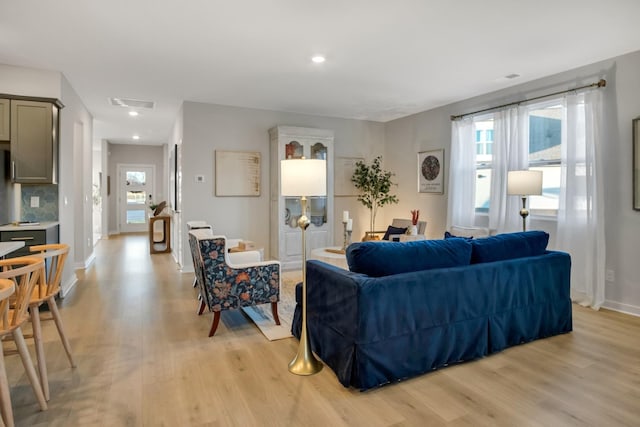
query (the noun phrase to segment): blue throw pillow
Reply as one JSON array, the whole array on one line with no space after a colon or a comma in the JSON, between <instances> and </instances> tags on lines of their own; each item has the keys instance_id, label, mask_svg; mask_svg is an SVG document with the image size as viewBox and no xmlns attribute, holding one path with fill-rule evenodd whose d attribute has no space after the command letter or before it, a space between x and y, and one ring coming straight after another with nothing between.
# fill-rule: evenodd
<instances>
[{"instance_id":1,"label":"blue throw pillow","mask_svg":"<svg viewBox=\"0 0 640 427\"><path fill-rule=\"evenodd\" d=\"M346 256L349 267L351 271L374 277L378 277L408 272L466 265L470 264L471 254L471 243L463 239L449 239L447 240L427 240L407 242L364 242L351 244L347 249Z\"/></svg>"},{"instance_id":2,"label":"blue throw pillow","mask_svg":"<svg viewBox=\"0 0 640 427\"><path fill-rule=\"evenodd\" d=\"M541 255L545 253L549 238L549 234L542 231L528 231L526 232L506 233L482 239L478 239L471 241L472 249L471 264L497 261L525 257Z\"/></svg>"},{"instance_id":3,"label":"blue throw pillow","mask_svg":"<svg viewBox=\"0 0 640 427\"><path fill-rule=\"evenodd\" d=\"M473 236L466 237L464 236L455 236L450 233L451 232L445 231L444 235L444 239L456 238L460 238L468 240L472 240L473 238Z\"/></svg>"},{"instance_id":4,"label":"blue throw pillow","mask_svg":"<svg viewBox=\"0 0 640 427\"><path fill-rule=\"evenodd\" d=\"M389 236L392 235L405 234L407 230L407 228L401 228L392 226L388 226L388 227L384 235L382 240L389 240Z\"/></svg>"}]
</instances>

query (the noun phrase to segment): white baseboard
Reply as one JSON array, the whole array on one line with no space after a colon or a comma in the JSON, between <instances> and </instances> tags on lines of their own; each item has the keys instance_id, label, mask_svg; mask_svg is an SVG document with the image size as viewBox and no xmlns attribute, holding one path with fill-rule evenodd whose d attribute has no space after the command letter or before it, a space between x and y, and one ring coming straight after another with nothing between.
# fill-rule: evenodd
<instances>
[{"instance_id":1,"label":"white baseboard","mask_svg":"<svg viewBox=\"0 0 640 427\"><path fill-rule=\"evenodd\" d=\"M623 313L640 317L640 307L632 305L609 300L605 300L602 306L604 308Z\"/></svg>"},{"instance_id":2,"label":"white baseboard","mask_svg":"<svg viewBox=\"0 0 640 427\"><path fill-rule=\"evenodd\" d=\"M74 264L74 268L75 270L82 269L86 270L87 269L92 265L95 260L95 254L96 253L92 252L87 259L84 260L84 262L78 262Z\"/></svg>"},{"instance_id":3,"label":"white baseboard","mask_svg":"<svg viewBox=\"0 0 640 427\"><path fill-rule=\"evenodd\" d=\"M62 284L61 285L61 290L60 294L61 298L64 298L78 282L78 279L76 274L72 274L68 281Z\"/></svg>"}]
</instances>

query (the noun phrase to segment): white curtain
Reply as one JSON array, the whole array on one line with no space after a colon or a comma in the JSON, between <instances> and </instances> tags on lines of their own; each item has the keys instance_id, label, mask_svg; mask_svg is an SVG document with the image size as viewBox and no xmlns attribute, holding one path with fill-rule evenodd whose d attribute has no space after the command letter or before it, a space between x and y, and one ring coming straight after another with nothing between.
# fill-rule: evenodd
<instances>
[{"instance_id":1,"label":"white curtain","mask_svg":"<svg viewBox=\"0 0 640 427\"><path fill-rule=\"evenodd\" d=\"M475 217L475 177L476 173L474 127L473 118L452 121L452 130L451 153L450 158L447 221L447 231L453 225L469 227L474 225Z\"/></svg>"},{"instance_id":2,"label":"white curtain","mask_svg":"<svg viewBox=\"0 0 640 427\"><path fill-rule=\"evenodd\" d=\"M603 194L603 174L600 160L602 155L601 118L602 103L600 90L596 90L585 93L568 95L565 99L565 113L561 157L561 182L556 241L557 249L568 252L572 256L571 285L572 298L580 304L598 309L604 301L605 267L604 217Z\"/></svg>"},{"instance_id":3,"label":"white curtain","mask_svg":"<svg viewBox=\"0 0 640 427\"><path fill-rule=\"evenodd\" d=\"M494 113L494 136L492 162L491 189L491 195L489 213L489 228L497 233L522 231L522 217L518 214L522 206L520 197L507 195L507 179L508 171L528 169L529 125L528 111L526 107L513 107Z\"/></svg>"}]
</instances>

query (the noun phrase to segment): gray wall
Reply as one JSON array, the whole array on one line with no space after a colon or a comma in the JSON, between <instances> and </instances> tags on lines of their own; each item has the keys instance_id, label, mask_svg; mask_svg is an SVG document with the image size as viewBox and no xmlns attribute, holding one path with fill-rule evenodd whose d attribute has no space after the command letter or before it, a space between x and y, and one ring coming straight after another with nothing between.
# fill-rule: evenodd
<instances>
[{"instance_id":1,"label":"gray wall","mask_svg":"<svg viewBox=\"0 0 640 427\"><path fill-rule=\"evenodd\" d=\"M167 194L165 189L166 185L164 177L166 177L164 155L164 150L162 146L142 145L131 145L115 144L109 143L107 156L108 172L110 179L110 193L107 198L108 210L109 214L108 225L109 234L117 234L118 230L117 217L118 219L117 203L118 190L117 185L117 164L143 164L154 165L156 178L154 200L159 201L166 200Z\"/></svg>"},{"instance_id":2,"label":"gray wall","mask_svg":"<svg viewBox=\"0 0 640 427\"><path fill-rule=\"evenodd\" d=\"M65 294L75 282L74 268L84 268L90 261L93 253L91 243L85 238L90 236L91 224L89 212L91 178L90 171L91 166L90 157L91 141L93 118L73 88L61 73L0 64L0 93L28 96L46 97L60 99L65 106L60 113L58 196L60 231L60 241L71 245L71 251L62 277L62 293ZM76 139L74 135L74 128L77 124L81 126L83 131Z\"/></svg>"},{"instance_id":3,"label":"gray wall","mask_svg":"<svg viewBox=\"0 0 640 427\"><path fill-rule=\"evenodd\" d=\"M185 102L183 106L182 157L182 223L193 220L205 220L214 226L214 231L225 235L252 240L265 249L265 257L269 258L269 190L270 186L269 163L269 129L278 125L284 125L330 129L335 132L335 157L363 157L369 159L384 152L384 125L380 123L313 116L281 112L223 106L191 102ZM215 197L214 154L215 150L260 151L262 158L262 187L260 197ZM354 219L354 237L363 235L367 222L367 211L352 197L336 197L334 201L334 218L341 218L342 210L350 210ZM188 251L183 251L182 261L185 271L192 271L192 264ZM342 244L341 227L334 227L334 243ZM186 230L179 230L183 247L188 248ZM195 183L195 175L205 175L205 183Z\"/></svg>"},{"instance_id":4,"label":"gray wall","mask_svg":"<svg viewBox=\"0 0 640 427\"><path fill-rule=\"evenodd\" d=\"M417 183L416 152L441 148L445 148L445 161L448 171L451 133L450 115L456 115L577 86L595 81L602 77L607 79L607 86L604 90L606 139L603 159L605 195L605 212L606 256L606 268L615 271L615 281L606 283L606 306L621 310L640 314L640 265L637 261L636 242L640 241L640 212L632 211L632 166L631 121L640 115L640 51L562 73L532 82L520 85L400 119L385 124L385 160L390 169L396 172L400 187L399 197L401 201L399 205L384 209L386 217L406 216L410 209L420 209L421 215L428 221L427 236L440 239L445 229L448 191L448 178L445 182L445 195L429 195L417 193ZM531 218L531 227L551 232L551 246L553 246L556 222Z\"/></svg>"}]
</instances>

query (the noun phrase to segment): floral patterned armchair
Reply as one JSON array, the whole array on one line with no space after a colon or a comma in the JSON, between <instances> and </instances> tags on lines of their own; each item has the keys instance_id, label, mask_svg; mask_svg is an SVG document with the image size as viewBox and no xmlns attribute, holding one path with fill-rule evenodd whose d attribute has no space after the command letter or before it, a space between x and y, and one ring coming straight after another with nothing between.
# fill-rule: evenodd
<instances>
[{"instance_id":1,"label":"floral patterned armchair","mask_svg":"<svg viewBox=\"0 0 640 427\"><path fill-rule=\"evenodd\" d=\"M211 234L210 230L191 230L189 234L190 247L192 252L196 277L202 298L199 314L204 310L204 303L214 315L209 337L215 334L222 311L247 306L270 303L275 323L280 324L277 309L280 287L280 261L262 261L246 262L249 257L245 256L241 263L230 261L230 255L228 251L228 242L225 236Z\"/></svg>"}]
</instances>

